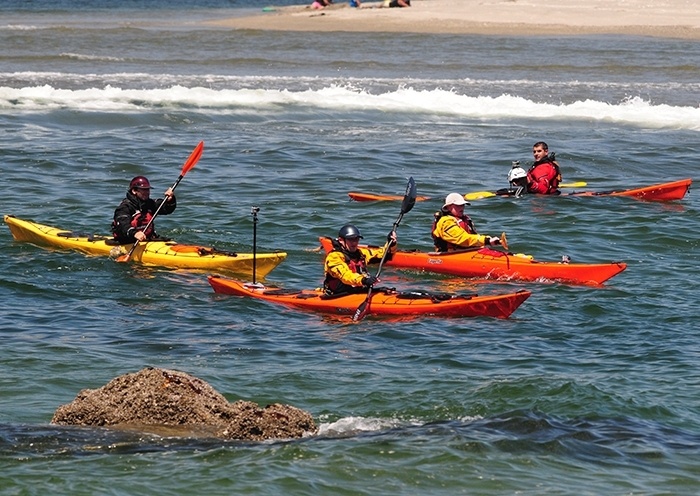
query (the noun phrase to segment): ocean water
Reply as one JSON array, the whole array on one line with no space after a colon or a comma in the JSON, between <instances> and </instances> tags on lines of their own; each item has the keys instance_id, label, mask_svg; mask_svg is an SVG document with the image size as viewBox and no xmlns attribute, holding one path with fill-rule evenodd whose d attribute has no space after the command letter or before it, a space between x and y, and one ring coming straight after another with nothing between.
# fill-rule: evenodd
<instances>
[{"instance_id":1,"label":"ocean water","mask_svg":"<svg viewBox=\"0 0 700 496\"><path fill-rule=\"evenodd\" d=\"M132 265L14 242L7 227L0 228L0 493L5 494L591 494L697 494L700 489L700 343L698 300L700 219L696 193L680 201L654 204L610 196L474 200L468 211L481 233L507 233L512 250L550 261L567 254L576 262L626 261L629 269L600 287L578 287L549 282L479 281L383 268L382 282L406 289L493 293L529 288L534 294L508 319L420 319L392 322L369 318L358 324L212 293L204 274ZM260 11L260 2L93 2L1 2L0 19L0 167L3 187L1 212L68 229L105 234L131 177L145 173L160 193L173 184L191 150L203 139L203 156L178 187L178 211L157 221L160 232L181 241L237 251L253 251L252 206L258 206L257 251L285 250L290 255L265 281L288 288L315 288L323 278L317 236L334 235L345 222L357 223L369 243L381 244L400 211L397 203L354 203L347 191L403 194L408 176L433 200L417 204L403 219L398 231L401 247L429 250L431 217L447 193L504 188L511 160L529 161L533 142L545 139L556 153L566 182L587 181L590 191L640 186L700 175L699 45L695 41L618 36L538 37L266 32L213 29L205 21ZM54 410L79 393L146 366L174 368L204 379L230 399L288 403L312 412L320 434L296 441L253 443L161 437L50 425Z\"/></svg>"}]
</instances>

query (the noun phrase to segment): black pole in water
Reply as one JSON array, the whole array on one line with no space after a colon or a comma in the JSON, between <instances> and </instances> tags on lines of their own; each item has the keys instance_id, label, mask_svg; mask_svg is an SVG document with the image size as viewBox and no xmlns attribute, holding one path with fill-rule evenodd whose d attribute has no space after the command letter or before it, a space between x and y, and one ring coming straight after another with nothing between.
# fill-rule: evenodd
<instances>
[{"instance_id":1,"label":"black pole in water","mask_svg":"<svg viewBox=\"0 0 700 496\"><path fill-rule=\"evenodd\" d=\"M251 209L251 213L253 217L253 259L252 282L254 284L256 284L256 249L257 239L256 241L257 233L257 225L258 219L257 214L260 210L260 208L254 205Z\"/></svg>"}]
</instances>

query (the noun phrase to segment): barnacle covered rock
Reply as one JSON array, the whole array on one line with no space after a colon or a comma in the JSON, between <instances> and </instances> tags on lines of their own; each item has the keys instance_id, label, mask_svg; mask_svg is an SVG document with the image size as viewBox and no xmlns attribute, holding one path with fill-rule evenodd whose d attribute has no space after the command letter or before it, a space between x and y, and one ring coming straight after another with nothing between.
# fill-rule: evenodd
<instances>
[{"instance_id":1,"label":"barnacle covered rock","mask_svg":"<svg viewBox=\"0 0 700 496\"><path fill-rule=\"evenodd\" d=\"M263 440L299 438L317 431L316 424L309 413L289 405L274 404L263 407L248 401L229 402L208 384L200 379L178 371L154 368L146 368L136 373L119 376L101 388L94 390L82 390L73 402L59 407L52 418L52 423L60 425L99 426L120 428L168 435L217 437L227 439L259 441Z\"/></svg>"}]
</instances>

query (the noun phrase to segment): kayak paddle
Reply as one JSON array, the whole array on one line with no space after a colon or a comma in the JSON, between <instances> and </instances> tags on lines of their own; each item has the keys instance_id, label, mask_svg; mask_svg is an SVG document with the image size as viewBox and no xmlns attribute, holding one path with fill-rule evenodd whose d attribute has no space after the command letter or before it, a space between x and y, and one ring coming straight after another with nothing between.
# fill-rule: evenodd
<instances>
[{"instance_id":1,"label":"kayak paddle","mask_svg":"<svg viewBox=\"0 0 700 496\"><path fill-rule=\"evenodd\" d=\"M464 197L467 200L477 200L497 196L496 193L487 191L480 191L478 192L473 192L465 194ZM560 188L576 188L583 187L587 186L587 182L581 181L577 182L567 183L558 184Z\"/></svg>"},{"instance_id":2,"label":"kayak paddle","mask_svg":"<svg viewBox=\"0 0 700 496\"><path fill-rule=\"evenodd\" d=\"M201 157L204 143L201 141L195 148L186 161L177 180L171 188L173 192L187 173L187 172L193 168ZM117 262L128 262L139 243L139 240L136 240L127 254L115 258ZM162 207L165 202L165 198L160 204L148 223L144 229L145 232L151 226Z\"/></svg>"},{"instance_id":3,"label":"kayak paddle","mask_svg":"<svg viewBox=\"0 0 700 496\"><path fill-rule=\"evenodd\" d=\"M405 193L403 199L400 213L393 225L392 232L395 232L399 225L404 215L410 211L415 204L417 195L415 180L411 176L408 181ZM372 293L373 286L369 286L368 293L366 299L360 305L355 312L352 318L352 320L356 322L362 320L368 311ZM378 278L380 274L390 246L391 241L389 239L384 246L384 252L380 261L376 276Z\"/></svg>"},{"instance_id":4,"label":"kayak paddle","mask_svg":"<svg viewBox=\"0 0 700 496\"><path fill-rule=\"evenodd\" d=\"M385 195L352 191L347 194L352 200L360 202L377 201L397 201L402 199L402 197L397 195ZM476 200L496 196L496 193L487 191L476 192L468 193L464 195L465 199L470 200ZM587 186L587 182L579 181L581 182L563 183L558 186L564 188L577 188ZM432 199L430 196L417 196L416 201L427 201Z\"/></svg>"}]
</instances>

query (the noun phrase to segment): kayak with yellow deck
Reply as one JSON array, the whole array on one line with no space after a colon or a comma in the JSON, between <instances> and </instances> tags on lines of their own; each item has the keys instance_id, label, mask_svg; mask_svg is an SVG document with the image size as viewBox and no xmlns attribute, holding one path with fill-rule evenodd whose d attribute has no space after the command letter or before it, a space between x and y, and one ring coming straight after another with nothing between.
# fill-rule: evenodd
<instances>
[{"instance_id":1,"label":"kayak with yellow deck","mask_svg":"<svg viewBox=\"0 0 700 496\"><path fill-rule=\"evenodd\" d=\"M554 281L579 285L599 285L626 269L627 264L623 262L600 263L594 264L554 262L545 262L536 260L530 256L502 251L487 247L477 249L461 250L450 252L428 252L397 250L385 265L403 269L417 270L470 278L483 278L514 281L533 281L537 282ZM319 237L322 247L327 253L333 249L331 237Z\"/></svg>"},{"instance_id":2,"label":"kayak with yellow deck","mask_svg":"<svg viewBox=\"0 0 700 496\"><path fill-rule=\"evenodd\" d=\"M171 240L152 240L140 243L131 256L131 260L148 265L180 269L215 271L224 271L243 276L252 276L255 262L257 275L263 277L270 272L286 258L287 254L282 252L252 254L221 251L213 247L181 244ZM111 237L74 232L53 227L5 214L4 220L16 241L28 242L42 247L78 251L89 255L119 257L131 250L132 244L117 245Z\"/></svg>"},{"instance_id":3,"label":"kayak with yellow deck","mask_svg":"<svg viewBox=\"0 0 700 496\"><path fill-rule=\"evenodd\" d=\"M521 290L511 293L481 296L476 294L466 295L412 291L402 292L386 288L375 288L368 303L366 313L373 316L413 317L424 316L447 317L490 317L506 319L531 295L531 291ZM352 317L368 295L364 292L360 293L328 296L321 289L309 290L290 290L268 287L261 284L250 284L235 280L218 276L209 276L208 281L216 293L249 297L301 310Z\"/></svg>"}]
</instances>

